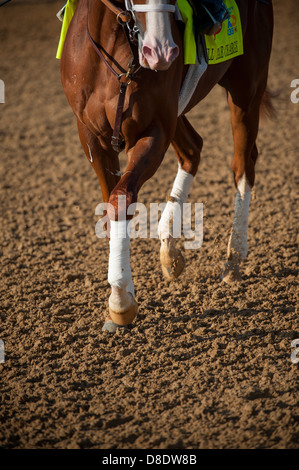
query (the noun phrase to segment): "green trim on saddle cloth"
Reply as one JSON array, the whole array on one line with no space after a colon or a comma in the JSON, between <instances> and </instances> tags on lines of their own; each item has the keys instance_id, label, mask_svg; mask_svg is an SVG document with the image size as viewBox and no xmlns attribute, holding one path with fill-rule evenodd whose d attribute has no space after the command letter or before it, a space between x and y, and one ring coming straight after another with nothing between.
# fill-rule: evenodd
<instances>
[{"instance_id":1,"label":"green trim on saddle cloth","mask_svg":"<svg viewBox=\"0 0 299 470\"><path fill-rule=\"evenodd\" d=\"M56 56L57 59L61 59L64 44L69 25L73 16L77 6L78 0L68 0L65 8L62 25L61 31L60 38L57 51Z\"/></svg>"},{"instance_id":2,"label":"green trim on saddle cloth","mask_svg":"<svg viewBox=\"0 0 299 470\"><path fill-rule=\"evenodd\" d=\"M209 64L216 64L243 54L243 43L242 30L239 10L235 0L223 0L230 14L230 18L222 23L221 28L217 34L211 36L205 35L205 39L208 57L209 59ZM193 27L193 14L192 9L187 0L177 0L177 4L183 20L185 27L183 42L184 52L184 64L196 64L196 44Z\"/></svg>"},{"instance_id":3,"label":"green trim on saddle cloth","mask_svg":"<svg viewBox=\"0 0 299 470\"><path fill-rule=\"evenodd\" d=\"M184 64L196 64L196 55L197 49L193 26L193 11L190 5L187 0L177 0L177 5L185 25L184 36L183 40L184 58Z\"/></svg>"}]
</instances>

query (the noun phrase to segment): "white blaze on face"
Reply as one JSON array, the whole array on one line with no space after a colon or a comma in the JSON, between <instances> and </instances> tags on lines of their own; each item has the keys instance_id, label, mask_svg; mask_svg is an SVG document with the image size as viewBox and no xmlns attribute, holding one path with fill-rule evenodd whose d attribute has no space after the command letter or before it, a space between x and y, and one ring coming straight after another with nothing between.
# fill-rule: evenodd
<instances>
[{"instance_id":1,"label":"white blaze on face","mask_svg":"<svg viewBox=\"0 0 299 470\"><path fill-rule=\"evenodd\" d=\"M179 53L179 48L175 43L172 36L170 16L172 13L165 11L150 11L145 13L146 15L146 30L142 45L142 49L139 53L139 59L142 66L156 70L167 70L178 55ZM155 5L168 4L167 0L148 0L146 5Z\"/></svg>"}]
</instances>

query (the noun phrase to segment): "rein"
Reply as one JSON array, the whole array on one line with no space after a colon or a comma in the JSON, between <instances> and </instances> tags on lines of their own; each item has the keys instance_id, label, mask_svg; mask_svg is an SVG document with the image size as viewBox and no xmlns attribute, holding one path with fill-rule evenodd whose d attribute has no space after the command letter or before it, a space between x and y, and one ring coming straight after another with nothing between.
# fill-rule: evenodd
<instances>
[{"instance_id":1,"label":"rein","mask_svg":"<svg viewBox=\"0 0 299 470\"><path fill-rule=\"evenodd\" d=\"M104 49L100 46L98 46L91 36L88 25L90 0L88 0L87 22L86 25L87 34L92 46L97 54L104 62L107 67L120 83L120 89L113 132L111 143L113 150L119 153L123 148L124 141L121 135L121 128L124 104L127 87L135 77L137 73L141 68L138 58L138 48L136 52L137 35L140 33L136 25L136 20L134 12L155 12L159 11L173 13L175 12L175 6L167 4L153 5L154 4L140 5L135 5L133 0L125 0L126 10L119 8L109 0L101 0L106 7L116 15L116 20L122 27L131 51L132 57L128 65L128 69L126 72L118 63L117 66L122 72L118 73L111 65L103 54ZM132 20L134 24L133 28L129 27Z\"/></svg>"}]
</instances>

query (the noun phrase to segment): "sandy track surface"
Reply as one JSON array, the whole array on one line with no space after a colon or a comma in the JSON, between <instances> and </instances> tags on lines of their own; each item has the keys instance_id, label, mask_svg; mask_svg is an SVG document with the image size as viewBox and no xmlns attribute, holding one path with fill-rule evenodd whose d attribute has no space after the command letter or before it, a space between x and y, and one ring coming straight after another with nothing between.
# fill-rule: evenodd
<instances>
[{"instance_id":1,"label":"sandy track surface","mask_svg":"<svg viewBox=\"0 0 299 470\"><path fill-rule=\"evenodd\" d=\"M191 193L190 202L204 202L204 241L201 250L185 250L186 270L180 279L170 284L163 280L160 269L158 240L133 240L131 254L133 274L140 314L132 330L113 335L101 332L110 289L107 280L108 242L95 237L95 208L102 199L97 178L82 151L77 134L75 119L63 93L60 81L59 62L54 58L61 26L55 15L64 2L17 2L0 10L0 77L6 84L6 104L0 104L1 185L0 240L1 284L0 337L5 343L5 363L0 365L0 445L5 448L161 448L299 448L298 365L291 362L291 341L299 337L298 314L296 305L298 247L297 242L298 210L298 105L291 102L291 81L299 76L298 59L298 11L296 1L275 2L275 32L269 82L271 89L281 91L275 102L278 120L261 125L258 142L260 152L254 195L251 205L249 236L250 253L243 267L243 281L236 285L224 285L220 281L233 214L234 190L230 164L233 152L229 112L221 88L216 88L206 100L189 114L190 120L205 140L201 165ZM139 200L146 204L165 201L178 167L173 151L169 150L158 172L141 190Z\"/></svg>"}]
</instances>

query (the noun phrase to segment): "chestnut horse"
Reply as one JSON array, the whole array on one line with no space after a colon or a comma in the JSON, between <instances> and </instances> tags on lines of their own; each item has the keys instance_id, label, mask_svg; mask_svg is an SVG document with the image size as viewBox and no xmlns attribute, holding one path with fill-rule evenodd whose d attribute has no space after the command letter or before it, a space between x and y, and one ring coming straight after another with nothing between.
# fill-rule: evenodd
<instances>
[{"instance_id":1,"label":"chestnut horse","mask_svg":"<svg viewBox=\"0 0 299 470\"><path fill-rule=\"evenodd\" d=\"M180 89L188 67L184 65L181 30L174 16L174 0L135 0L79 0L65 40L61 63L61 74L64 91L77 119L79 137L85 153L99 180L104 202L109 202L108 214L110 221L110 244L108 278L111 288L109 312L102 330L114 331L117 327L130 325L138 313L130 265L130 241L127 231L129 216L122 220L118 203L119 195L125 202L124 212L136 200L141 186L155 174L171 142L178 159L179 167L167 205L159 224L159 235L161 242L160 258L164 275L169 279L177 277L183 269L183 257L177 248L165 221L169 222L172 204L186 202L191 185L198 168L203 141L184 116L208 94L217 83L226 89L231 114L234 148L232 167L236 188L235 208L233 226L228 246L228 256L222 279L227 282L240 278L239 264L248 254L247 236L250 195L255 180L255 165L258 155L256 143L261 108L268 95L266 88L273 33L273 10L271 0L237 0L242 24L244 54L216 65L208 65L184 112L178 118L178 100ZM120 172L118 156L119 150L122 137L129 164L122 176Z\"/></svg>"}]
</instances>

